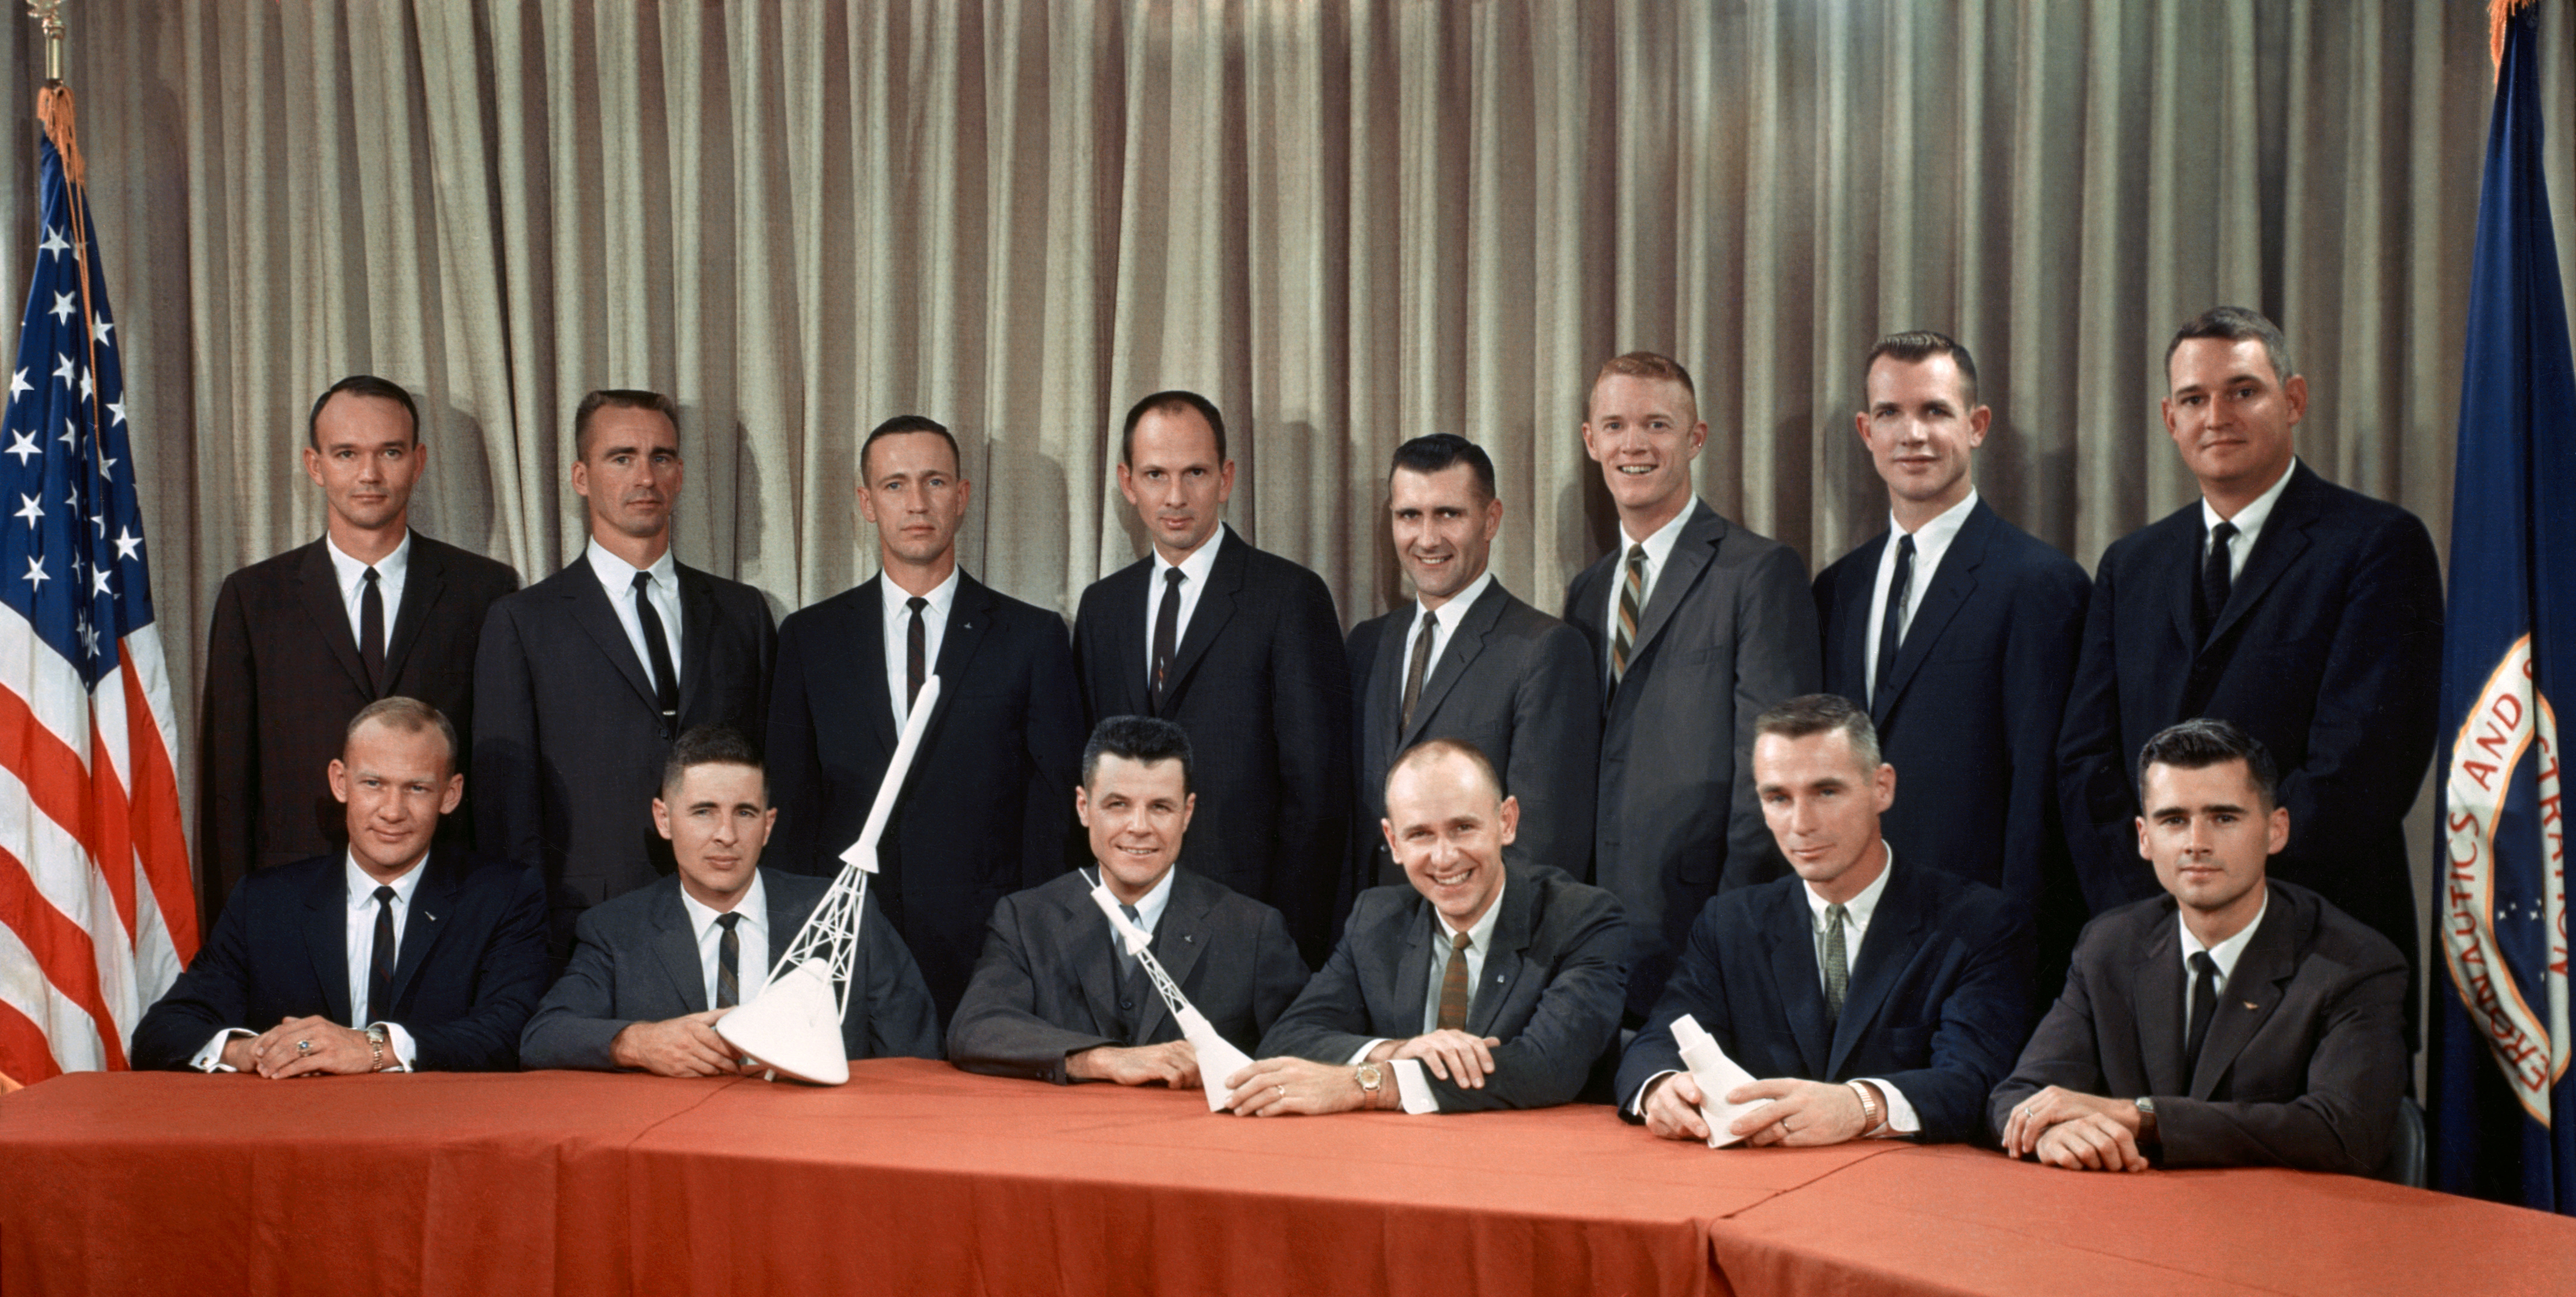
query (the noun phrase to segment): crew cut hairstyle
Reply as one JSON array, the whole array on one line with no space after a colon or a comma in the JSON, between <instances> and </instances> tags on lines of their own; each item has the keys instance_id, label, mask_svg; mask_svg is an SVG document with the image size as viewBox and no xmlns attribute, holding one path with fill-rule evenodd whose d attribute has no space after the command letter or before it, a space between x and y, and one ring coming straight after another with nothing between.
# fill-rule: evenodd
<instances>
[{"instance_id":1,"label":"crew cut hairstyle","mask_svg":"<svg viewBox=\"0 0 2576 1297\"><path fill-rule=\"evenodd\" d=\"M2267 812L2278 806L2277 790L2279 781L2278 764L2265 746L2229 720L2201 717L2180 722L2157 733L2142 746L2136 771L2142 802L2149 768L2160 764L2179 769L2195 770L2242 760Z\"/></svg>"},{"instance_id":2,"label":"crew cut hairstyle","mask_svg":"<svg viewBox=\"0 0 2576 1297\"><path fill-rule=\"evenodd\" d=\"M1865 772L1874 772L1882 763L1879 738L1867 711L1843 696L1831 694L1812 694L1792 698L1763 711L1755 721L1756 736L1773 735L1794 740L1838 729L1844 733Z\"/></svg>"},{"instance_id":3,"label":"crew cut hairstyle","mask_svg":"<svg viewBox=\"0 0 2576 1297\"><path fill-rule=\"evenodd\" d=\"M373 375L358 374L345 377L334 383L315 399L308 413L308 446L318 451L318 416L334 396L347 394L358 397L391 401L404 409L411 428L413 444L419 444L419 422L416 404L408 391L400 385Z\"/></svg>"},{"instance_id":4,"label":"crew cut hairstyle","mask_svg":"<svg viewBox=\"0 0 2576 1297\"><path fill-rule=\"evenodd\" d=\"M1463 757L1478 771L1484 784L1491 789L1498 803L1507 795L1500 775L1489 757L1472 742L1452 737L1434 737L1417 741L1398 754L1389 767L1388 782L1390 788L1397 773L1411 766L1421 764L1442 756L1453 755Z\"/></svg>"},{"instance_id":5,"label":"crew cut hairstyle","mask_svg":"<svg viewBox=\"0 0 2576 1297\"><path fill-rule=\"evenodd\" d=\"M742 766L761 771L763 776L763 802L768 800L768 781L761 753L746 735L730 724L710 723L691 727L683 732L674 743L664 767L659 791L666 802L672 799L687 771L699 766L716 764Z\"/></svg>"},{"instance_id":6,"label":"crew cut hairstyle","mask_svg":"<svg viewBox=\"0 0 2576 1297\"><path fill-rule=\"evenodd\" d=\"M363 725L378 721L397 732L415 734L435 730L443 740L446 752L444 768L449 776L457 772L458 736L450 720L433 705L411 697L395 695L376 700L356 713L345 728L342 757L345 761L349 742Z\"/></svg>"},{"instance_id":7,"label":"crew cut hairstyle","mask_svg":"<svg viewBox=\"0 0 2576 1297\"><path fill-rule=\"evenodd\" d=\"M1111 756L1147 765L1176 760L1180 763L1185 798L1194 790L1194 760L1187 732L1175 722L1161 718L1132 715L1105 717L1095 728L1084 749L1081 768L1083 788L1091 789L1102 757Z\"/></svg>"},{"instance_id":8,"label":"crew cut hairstyle","mask_svg":"<svg viewBox=\"0 0 2576 1297\"><path fill-rule=\"evenodd\" d=\"M1603 363L1596 375L1594 386L1604 379L1616 375L1664 381L1678 382L1689 396L1696 409L1696 391L1689 372L1678 362L1664 355L1648 351L1636 351L1616 356ZM1589 397L1587 392L1587 418Z\"/></svg>"},{"instance_id":9,"label":"crew cut hairstyle","mask_svg":"<svg viewBox=\"0 0 2576 1297\"><path fill-rule=\"evenodd\" d=\"M1867 400L1867 379L1877 360L1883 357L1906 363L1919 363L1937 355L1947 355L1952 359L1960 377L1966 408L1959 412L1963 415L1976 408L1978 401L1978 377L1975 362L1968 348L1947 335L1933 330L1908 330L1887 335L1874 344L1864 362L1863 371L1865 409Z\"/></svg>"},{"instance_id":10,"label":"crew cut hairstyle","mask_svg":"<svg viewBox=\"0 0 2576 1297\"><path fill-rule=\"evenodd\" d=\"M600 408L611 407L652 410L661 414L669 421L676 433L680 425L679 405L672 398L649 389L596 389L581 397L574 414L576 460L586 458L588 435L593 416Z\"/></svg>"},{"instance_id":11,"label":"crew cut hairstyle","mask_svg":"<svg viewBox=\"0 0 2576 1297\"><path fill-rule=\"evenodd\" d=\"M890 436L918 433L933 433L948 443L952 458L952 471L956 476L963 477L962 456L955 438L947 427L925 416L915 415L898 415L884 421L871 430L862 443L859 468L862 484L868 484L867 468L869 453L879 440Z\"/></svg>"},{"instance_id":12,"label":"crew cut hairstyle","mask_svg":"<svg viewBox=\"0 0 2576 1297\"><path fill-rule=\"evenodd\" d=\"M2278 380L2284 382L2295 374L2286 337L2278 325L2256 310L2239 306L2221 305L2210 309L2184 323L2169 342L2165 358L2169 375L2171 357L2185 340L2214 339L2236 342L2260 339Z\"/></svg>"},{"instance_id":13,"label":"crew cut hairstyle","mask_svg":"<svg viewBox=\"0 0 2576 1297\"><path fill-rule=\"evenodd\" d=\"M1132 466L1133 435L1142 418L1149 413L1159 411L1195 410L1208 424L1214 435L1217 462L1221 467L1228 459L1227 433L1223 417L1214 403L1204 396L1188 390L1172 389L1151 394L1136 402L1126 414L1122 431L1121 463Z\"/></svg>"},{"instance_id":14,"label":"crew cut hairstyle","mask_svg":"<svg viewBox=\"0 0 2576 1297\"><path fill-rule=\"evenodd\" d=\"M1496 498L1495 470L1489 455L1478 445L1462 436L1443 432L1415 437L1401 444L1394 453L1390 471L1409 470L1428 475L1437 473L1463 462L1470 467L1487 500Z\"/></svg>"}]
</instances>

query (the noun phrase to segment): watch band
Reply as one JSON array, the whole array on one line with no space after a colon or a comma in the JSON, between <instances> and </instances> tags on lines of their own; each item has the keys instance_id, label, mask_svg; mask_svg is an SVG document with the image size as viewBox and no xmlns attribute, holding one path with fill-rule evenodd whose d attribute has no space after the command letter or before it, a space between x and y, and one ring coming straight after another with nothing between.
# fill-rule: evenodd
<instances>
[{"instance_id":1,"label":"watch band","mask_svg":"<svg viewBox=\"0 0 2576 1297\"><path fill-rule=\"evenodd\" d=\"M1863 1081L1856 1079L1846 1082L1862 1103L1864 1122L1861 1135L1865 1137L1878 1130L1883 1123L1880 1107L1869 1086Z\"/></svg>"}]
</instances>

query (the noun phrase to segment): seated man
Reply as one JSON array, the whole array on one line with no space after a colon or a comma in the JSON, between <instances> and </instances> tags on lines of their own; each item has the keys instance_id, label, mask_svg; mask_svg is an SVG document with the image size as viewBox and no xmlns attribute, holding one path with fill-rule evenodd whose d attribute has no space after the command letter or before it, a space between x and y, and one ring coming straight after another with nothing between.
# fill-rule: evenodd
<instances>
[{"instance_id":1,"label":"seated man","mask_svg":"<svg viewBox=\"0 0 2576 1297\"><path fill-rule=\"evenodd\" d=\"M1838 695L1811 695L1786 701L1757 717L1751 768L1769 829L1796 876L1720 894L1701 908L1673 977L1623 1057L1617 1084L1623 1118L1665 1138L1705 1141L1711 1134L1697 1106L1707 1097L1682 1067L1671 1025L1687 1012L1757 1081L1717 1097L1730 1104L1760 1103L1730 1124L1752 1144L1825 1145L1868 1136L1963 1141L1980 1132L1983 1097L2006 1069L2027 1028L2032 941L2028 925L2000 892L1926 860L1895 868L1879 819L1894 800L1898 772L1883 762L1868 713Z\"/></svg>"},{"instance_id":2,"label":"seated man","mask_svg":"<svg viewBox=\"0 0 2576 1297\"><path fill-rule=\"evenodd\" d=\"M431 852L439 821L464 794L452 726L434 707L400 695L373 702L353 716L327 775L333 795L345 805L348 850L253 872L240 880L196 960L136 1026L131 1047L134 1067L256 1072L268 1078L391 1070L506 1070L515 1066L519 1032L544 986L544 898L534 871L522 865Z\"/></svg>"},{"instance_id":3,"label":"seated man","mask_svg":"<svg viewBox=\"0 0 2576 1297\"><path fill-rule=\"evenodd\" d=\"M1262 1116L1394 1107L1410 1113L1544 1107L1572 1101L1616 1037L1627 975L1622 909L1616 897L1549 866L1504 864L1502 849L1514 840L1520 810L1482 753L1464 741L1433 738L1397 756L1387 778L1383 831L1410 884L1361 892L1330 960L1261 1043L1265 1057L1229 1079L1235 1113Z\"/></svg>"},{"instance_id":4,"label":"seated man","mask_svg":"<svg viewBox=\"0 0 2576 1297\"><path fill-rule=\"evenodd\" d=\"M2367 1175L2378 1170L2391 1146L2408 1065L2400 1023L2408 966L2388 939L2303 887L2266 878L2267 860L2289 841L2289 813L2277 800L2278 770L2266 748L2229 721L2202 718L2171 726L2146 742L2139 759L2143 814L2136 822L2140 850L2168 895L2115 908L2090 923L2077 946L2065 989L1988 1105L2006 1152L2070 1169L2138 1171L2151 1167L2269 1164Z\"/></svg>"},{"instance_id":5,"label":"seated man","mask_svg":"<svg viewBox=\"0 0 2576 1297\"><path fill-rule=\"evenodd\" d=\"M1154 938L1151 949L1163 969L1219 1034L1248 1050L1295 997L1309 975L1280 912L1175 865L1195 808L1191 751L1185 730L1168 720L1123 715L1102 720L1086 746L1075 802L1096 866L1002 898L994 908L981 954L949 1031L949 1059L962 1070L1067 1083L1084 1079L1190 1088L1200 1084L1196 1056L1139 963L1116 945L1110 923L1087 893L1100 881Z\"/></svg>"},{"instance_id":6,"label":"seated man","mask_svg":"<svg viewBox=\"0 0 2576 1297\"><path fill-rule=\"evenodd\" d=\"M758 1071L712 1029L714 1021L765 988L772 965L805 924L832 881L758 867L774 818L761 759L741 732L711 723L685 731L672 748L652 810L657 830L671 842L678 872L584 911L576 925L576 944L567 967L527 1023L519 1047L525 1068L638 1069L666 1076L708 1076ZM869 898L862 911L842 1034L848 1058L938 1055L933 1002L911 956Z\"/></svg>"}]
</instances>

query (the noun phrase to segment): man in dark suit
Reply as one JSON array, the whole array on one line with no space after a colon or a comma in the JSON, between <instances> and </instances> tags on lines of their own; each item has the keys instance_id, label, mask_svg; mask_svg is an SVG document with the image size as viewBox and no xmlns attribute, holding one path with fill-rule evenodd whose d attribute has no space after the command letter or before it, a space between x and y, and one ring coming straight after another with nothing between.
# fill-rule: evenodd
<instances>
[{"instance_id":1,"label":"man in dark suit","mask_svg":"<svg viewBox=\"0 0 2576 1297\"><path fill-rule=\"evenodd\" d=\"M1580 872L1590 856L1599 736L1599 702L1590 653L1580 633L1512 596L1488 571L1488 555L1503 518L1490 459L1482 448L1453 433L1412 438L1397 449L1390 474L1389 510L1396 552L1416 590L1415 602L1353 628L1347 648L1358 706L1353 889L1404 881L1380 827L1386 775L1396 753L1428 737L1460 738L1488 754L1520 808L1517 836L1504 855L1509 862L1546 864Z\"/></svg>"},{"instance_id":2,"label":"man in dark suit","mask_svg":"<svg viewBox=\"0 0 2576 1297\"><path fill-rule=\"evenodd\" d=\"M1400 754L1388 779L1384 828L1410 883L1361 893L1331 958L1261 1043L1262 1058L1229 1079L1233 1112L1263 1116L1384 1108L1416 1113L1535 1108L1573 1101L1617 1037L1626 944L1618 898L1549 866L1506 864L1502 851L1513 839L1519 811L1484 754L1457 740L1433 739Z\"/></svg>"},{"instance_id":3,"label":"man in dark suit","mask_svg":"<svg viewBox=\"0 0 2576 1297\"><path fill-rule=\"evenodd\" d=\"M1818 688L1818 634L1805 565L1796 551L1724 519L1692 494L1690 466L1708 438L1688 372L1667 357L1639 351L1606 361L1594 385L1582 431L1587 455L1599 464L1619 517L1621 547L1574 578L1567 593L1565 619L1586 635L1605 707L1590 880L1620 897L1631 929L1625 1022L1641 1023L1667 980L1688 928L1710 894L1778 877L1782 867L1754 797L1748 764L1755 718L1764 708Z\"/></svg>"},{"instance_id":4,"label":"man in dark suit","mask_svg":"<svg viewBox=\"0 0 2576 1297\"><path fill-rule=\"evenodd\" d=\"M1341 632L1329 590L1313 572L1248 544L1218 520L1234 479L1222 418L1214 405L1196 393L1169 391L1144 397L1126 415L1118 477L1121 490L1153 540L1153 554L1094 583L1080 599L1074 650L1089 722L1119 715L1149 715L1177 721L1193 740L1196 783L1205 807L1184 861L1193 871L1281 910L1310 965L1330 948L1333 903L1348 844L1351 697Z\"/></svg>"},{"instance_id":5,"label":"man in dark suit","mask_svg":"<svg viewBox=\"0 0 2576 1297\"><path fill-rule=\"evenodd\" d=\"M2265 1164L2369 1175L2379 1170L2392 1145L2409 1059L2399 1026L2407 966L2391 942L2307 888L2267 878L2267 859L2282 853L2295 825L2265 746L2225 720L2198 719L2174 726L2148 741L2138 760L2146 810L2134 822L2137 847L2167 894L2113 910L2087 926L2064 991L1988 1104L2007 1152L2073 1170Z\"/></svg>"},{"instance_id":6,"label":"man in dark suit","mask_svg":"<svg viewBox=\"0 0 2576 1297\"><path fill-rule=\"evenodd\" d=\"M943 681L931 721L878 849L882 865L870 890L918 962L945 1024L972 973L985 918L999 898L1065 871L1069 801L1084 733L1066 629L1060 616L1000 594L962 572L954 540L971 497L954 440L944 426L920 416L898 416L872 430L861 449L860 507L879 534L881 574L847 592L791 615L781 628L768 725L770 768L783 821L774 860L787 869L837 875L842 851L860 835L918 689L931 674Z\"/></svg>"},{"instance_id":7,"label":"man in dark suit","mask_svg":"<svg viewBox=\"0 0 2576 1297\"><path fill-rule=\"evenodd\" d=\"M1089 893L1096 881L1154 937L1152 950L1166 974L1217 1032L1243 1050L1253 1048L1307 981L1308 972L1278 911L1175 865L1195 810L1192 751L1186 733L1169 720L1112 716L1097 727L1083 755L1082 783L1075 796L1096 869L1066 873L995 905L980 960L949 1032L949 1059L964 1071L1069 1083L1084 1079L1190 1088L1200 1084L1197 1056L1141 966L1114 943L1110 924Z\"/></svg>"},{"instance_id":8,"label":"man in dark suit","mask_svg":"<svg viewBox=\"0 0 2576 1297\"><path fill-rule=\"evenodd\" d=\"M1690 945L1650 1019L1625 1050L1616 1087L1623 1117L1669 1139L1707 1140L1711 1133L1699 1105L1708 1100L1759 1105L1732 1118L1730 1132L1754 1144L1823 1145L1869 1136L1957 1142L1979 1134L1985 1096L2005 1071L2027 1028L2031 950L2029 919L2000 892L1911 853L1900 855L1881 837L1881 816L1897 798L1897 771L1883 761L1867 714L1839 695L1793 699L1761 715L1752 762L1769 826L1796 876L1713 897L1692 928ZM1687 1013L1757 1081L1709 1096L1684 1068L1671 1027Z\"/></svg>"},{"instance_id":9,"label":"man in dark suit","mask_svg":"<svg viewBox=\"0 0 2576 1297\"><path fill-rule=\"evenodd\" d=\"M2131 859L2130 829L2140 805L2129 757L2147 737L2187 717L2210 716L2234 721L2272 752L2283 770L2278 799L2300 830L2272 869L2277 877L2307 887L2388 938L2413 965L2418 939L2415 894L2402 828L2436 741L2443 593L2436 554L2424 525L2406 510L2327 483L2294 457L2292 435L2308 397L2276 325L2251 310L2221 306L2184 325L2169 347L2165 423L2203 499L2111 545L2099 563L2078 667L2061 734L2063 808L2078 879L2095 915L2155 893L2150 876Z\"/></svg>"},{"instance_id":10,"label":"man in dark suit","mask_svg":"<svg viewBox=\"0 0 2576 1297\"><path fill-rule=\"evenodd\" d=\"M831 884L759 866L776 819L758 754L739 732L721 725L689 730L674 744L652 812L658 831L673 843L677 873L583 912L572 961L525 1024L519 1058L526 1068L636 1069L669 1076L709 1076L759 1070L713 1030L714 1021L762 992L777 956L792 943ZM938 1057L938 1035L929 994L906 948L892 933L871 897L862 910L842 1031L847 1058Z\"/></svg>"},{"instance_id":11,"label":"man in dark suit","mask_svg":"<svg viewBox=\"0 0 2576 1297\"><path fill-rule=\"evenodd\" d=\"M544 987L543 896L533 871L512 862L475 859L432 846L438 822L463 796L463 776L454 769L455 732L441 713L417 700L395 696L369 704L344 728L344 750L328 764L329 786L343 803L348 847L341 852L254 873L243 879L196 959L134 1029L132 1057L135 1068L254 1072L269 1078L392 1070L507 1070L515 1066L519 1033Z\"/></svg>"},{"instance_id":12,"label":"man in dark suit","mask_svg":"<svg viewBox=\"0 0 2576 1297\"><path fill-rule=\"evenodd\" d=\"M547 579L493 604L479 648L476 673L476 767L486 793L478 802L478 839L484 847L541 866L547 881L555 948L567 952L579 911L672 873L670 844L654 830L649 808L673 739L686 728L711 722L735 725L758 743L776 637L769 609L759 590L675 563L670 551L670 514L683 480L674 402L654 392L612 389L589 393L577 407L571 485L586 501L590 539L583 556Z\"/></svg>"},{"instance_id":13,"label":"man in dark suit","mask_svg":"<svg viewBox=\"0 0 2576 1297\"><path fill-rule=\"evenodd\" d=\"M406 506L426 462L413 401L406 389L381 378L357 374L331 385L310 408L304 470L325 495L326 529L321 539L229 574L217 598L205 662L199 747L198 894L206 930L212 930L226 896L249 872L345 848L344 814L324 780L351 717L375 699L415 697L460 721L470 717L476 645L489 605L520 585L512 568L411 531ZM461 814L443 818L441 845L459 854L471 848L471 822Z\"/></svg>"}]
</instances>

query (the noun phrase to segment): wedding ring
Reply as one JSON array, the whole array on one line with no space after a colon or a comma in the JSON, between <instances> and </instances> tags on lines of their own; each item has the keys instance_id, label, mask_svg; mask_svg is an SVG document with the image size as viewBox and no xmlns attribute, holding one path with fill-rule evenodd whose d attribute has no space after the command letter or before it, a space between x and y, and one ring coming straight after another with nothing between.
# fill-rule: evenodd
<instances>
[{"instance_id":1,"label":"wedding ring","mask_svg":"<svg viewBox=\"0 0 2576 1297\"><path fill-rule=\"evenodd\" d=\"M1280 1099L1284 1100L1285 1096L1284 1085L1276 1085L1274 1089Z\"/></svg>"},{"instance_id":2,"label":"wedding ring","mask_svg":"<svg viewBox=\"0 0 2576 1297\"><path fill-rule=\"evenodd\" d=\"M297 1045L298 1053L307 1054L311 1052L312 1046L310 1040L298 1040Z\"/></svg>"}]
</instances>

